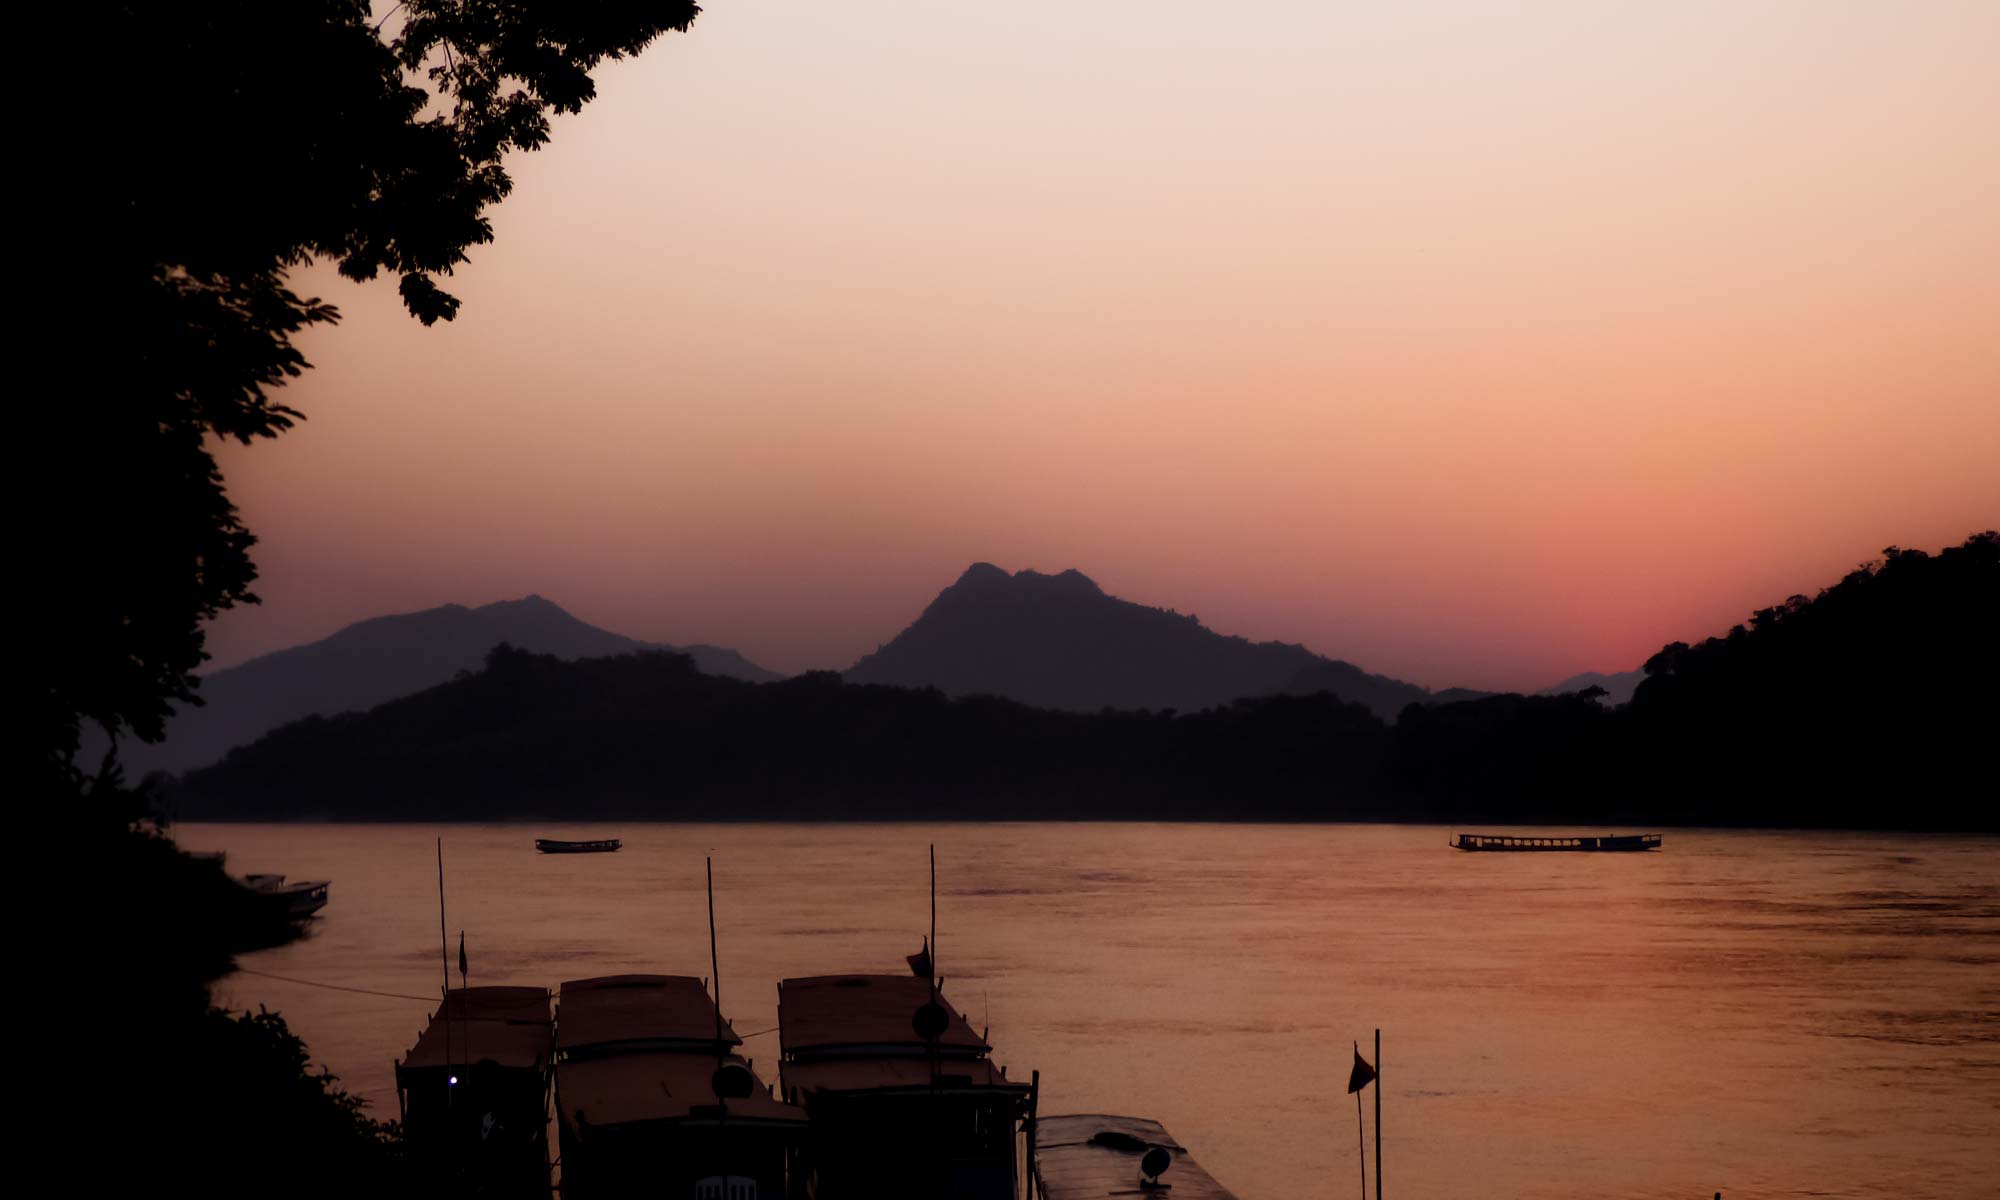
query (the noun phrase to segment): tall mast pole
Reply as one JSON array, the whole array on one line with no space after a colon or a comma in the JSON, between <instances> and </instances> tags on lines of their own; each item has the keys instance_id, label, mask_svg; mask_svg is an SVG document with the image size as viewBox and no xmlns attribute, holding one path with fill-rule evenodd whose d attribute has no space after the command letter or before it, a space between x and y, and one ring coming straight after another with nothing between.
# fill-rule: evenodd
<instances>
[{"instance_id":1,"label":"tall mast pole","mask_svg":"<svg viewBox=\"0 0 2000 1200\"><path fill-rule=\"evenodd\" d=\"M715 1009L715 1038L719 1067L724 1057L723 1022L720 1005L719 961L718 957L713 894L712 856L704 860L707 877L707 894L708 916L711 945L711 963Z\"/></svg>"},{"instance_id":2,"label":"tall mast pole","mask_svg":"<svg viewBox=\"0 0 2000 1200\"><path fill-rule=\"evenodd\" d=\"M931 999L933 1004L937 1003L938 995L937 973L938 955L936 916L936 878L935 845L931 844L929 849L930 867L930 953Z\"/></svg>"},{"instance_id":3,"label":"tall mast pole","mask_svg":"<svg viewBox=\"0 0 2000 1200\"><path fill-rule=\"evenodd\" d=\"M437 861L440 928L440 950L442 981L441 1003L445 1024L445 1064L447 1079L447 1107L452 1103L452 1053L451 1020L449 997L449 976L448 935L446 929L444 876L442 853L442 839L440 835L437 839Z\"/></svg>"}]
</instances>

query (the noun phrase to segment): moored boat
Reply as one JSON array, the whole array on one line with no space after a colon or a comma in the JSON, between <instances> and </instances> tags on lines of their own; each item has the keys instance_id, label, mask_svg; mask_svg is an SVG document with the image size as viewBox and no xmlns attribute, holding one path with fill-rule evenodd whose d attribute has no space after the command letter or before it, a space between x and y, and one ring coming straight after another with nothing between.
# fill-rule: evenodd
<instances>
[{"instance_id":1,"label":"moored boat","mask_svg":"<svg viewBox=\"0 0 2000 1200\"><path fill-rule=\"evenodd\" d=\"M1142 1118L1091 1114L1041 1117L1037 1122L1032 1165L1039 1195L1049 1200L1097 1200L1101 1198L1154 1194L1181 1200L1235 1200L1235 1195L1210 1176L1158 1122Z\"/></svg>"},{"instance_id":2,"label":"moored boat","mask_svg":"<svg viewBox=\"0 0 2000 1200\"><path fill-rule=\"evenodd\" d=\"M549 1192L547 1107L555 1042L548 990L543 987L483 986L451 988L405 1058L394 1065L407 1154L420 1174L470 1195L548 1196Z\"/></svg>"},{"instance_id":3,"label":"moored boat","mask_svg":"<svg viewBox=\"0 0 2000 1200\"><path fill-rule=\"evenodd\" d=\"M615 852L622 848L622 839L615 838L588 840L566 840L546 838L536 838L534 848L543 853L596 853Z\"/></svg>"},{"instance_id":4,"label":"moored boat","mask_svg":"<svg viewBox=\"0 0 2000 1200\"><path fill-rule=\"evenodd\" d=\"M1662 848L1662 836L1658 834L1589 835L1569 836L1468 834L1461 832L1451 844L1452 848L1463 851L1501 852L1639 852Z\"/></svg>"},{"instance_id":5,"label":"moored boat","mask_svg":"<svg viewBox=\"0 0 2000 1200\"><path fill-rule=\"evenodd\" d=\"M720 1014L703 981L688 976L620 975L564 982L558 999L556 1088L565 1196L586 1197L650 1194L730 1200L784 1200L790 1194L791 1166L807 1130L805 1113L778 1100L736 1051L742 1041Z\"/></svg>"},{"instance_id":6,"label":"moored boat","mask_svg":"<svg viewBox=\"0 0 2000 1200\"><path fill-rule=\"evenodd\" d=\"M256 873L243 876L238 882L287 919L297 919L309 916L325 907L329 898L330 881L303 881L287 883L283 874Z\"/></svg>"},{"instance_id":7,"label":"moored boat","mask_svg":"<svg viewBox=\"0 0 2000 1200\"><path fill-rule=\"evenodd\" d=\"M787 979L778 985L783 1098L803 1109L811 1124L806 1156L811 1176L803 1182L815 1200L892 1196L948 1196L973 1200L1011 1200L1018 1195L1021 1141L1032 1126L1038 1095L1037 1080L1015 1080L990 1059L990 1047L928 979L893 975L845 975Z\"/></svg>"}]
</instances>

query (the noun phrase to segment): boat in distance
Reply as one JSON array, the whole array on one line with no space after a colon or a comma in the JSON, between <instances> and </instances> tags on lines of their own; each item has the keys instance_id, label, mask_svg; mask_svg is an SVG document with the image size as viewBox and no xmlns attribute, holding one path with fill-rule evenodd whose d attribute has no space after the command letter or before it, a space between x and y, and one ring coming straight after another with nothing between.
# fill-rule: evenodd
<instances>
[{"instance_id":1,"label":"boat in distance","mask_svg":"<svg viewBox=\"0 0 2000 1200\"><path fill-rule=\"evenodd\" d=\"M545 838L536 838L534 848L543 853L553 854L560 853L597 853L614 852L622 849L622 841L617 838L590 840L565 840Z\"/></svg>"},{"instance_id":2,"label":"boat in distance","mask_svg":"<svg viewBox=\"0 0 2000 1200\"><path fill-rule=\"evenodd\" d=\"M1450 845L1456 850L1494 852L1638 852L1662 848L1662 836L1658 834L1555 836L1496 835L1460 833Z\"/></svg>"},{"instance_id":3,"label":"boat in distance","mask_svg":"<svg viewBox=\"0 0 2000 1200\"><path fill-rule=\"evenodd\" d=\"M283 874L254 873L243 876L239 882L244 889L252 894L271 912L286 919L295 920L310 916L326 906L331 882L324 880L288 882Z\"/></svg>"}]
</instances>

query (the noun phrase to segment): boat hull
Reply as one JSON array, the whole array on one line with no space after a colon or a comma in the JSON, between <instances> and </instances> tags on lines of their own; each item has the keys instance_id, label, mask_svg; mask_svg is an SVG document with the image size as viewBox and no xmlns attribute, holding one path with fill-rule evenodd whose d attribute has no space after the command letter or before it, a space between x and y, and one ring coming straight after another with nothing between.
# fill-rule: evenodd
<instances>
[{"instance_id":1,"label":"boat hull","mask_svg":"<svg viewBox=\"0 0 2000 1200\"><path fill-rule=\"evenodd\" d=\"M619 851L622 847L622 842L619 838L588 841L566 841L554 839L536 839L535 847L540 853L551 854L604 853Z\"/></svg>"},{"instance_id":2,"label":"boat hull","mask_svg":"<svg viewBox=\"0 0 2000 1200\"><path fill-rule=\"evenodd\" d=\"M271 912L289 919L301 919L316 913L325 907L329 900L330 881L286 882L285 876L278 874L249 874L238 881L241 886Z\"/></svg>"}]
</instances>

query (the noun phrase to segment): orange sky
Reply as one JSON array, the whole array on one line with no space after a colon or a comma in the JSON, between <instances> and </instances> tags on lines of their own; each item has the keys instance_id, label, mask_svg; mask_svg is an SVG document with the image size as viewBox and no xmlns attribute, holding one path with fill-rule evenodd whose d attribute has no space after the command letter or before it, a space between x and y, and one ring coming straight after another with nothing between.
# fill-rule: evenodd
<instances>
[{"instance_id":1,"label":"orange sky","mask_svg":"<svg viewBox=\"0 0 2000 1200\"><path fill-rule=\"evenodd\" d=\"M1580 670L1631 668L1666 641L1718 632L1756 606L1825 584L1890 542L1933 549L2000 522L2000 10L1991 0L1692 2L1143 3L830 5L799 0L718 0L691 30L600 74L600 98L514 167L518 187L453 289L466 303L456 324L425 330L401 313L392 283L359 288L317 268L304 280L347 314L306 344L318 368L284 396L311 419L278 442L223 452L230 483L261 543L263 607L225 616L210 640L222 665L385 612L541 592L589 620L638 637L727 644L778 670L847 665L901 628L970 561L1087 572L1116 595L1191 612L1222 632L1288 640L1429 686L1538 687Z\"/></svg>"}]
</instances>

